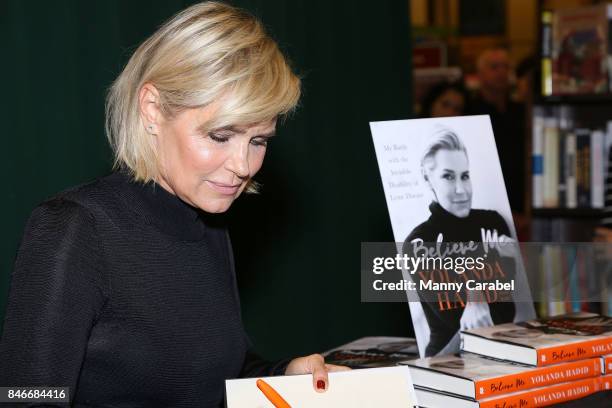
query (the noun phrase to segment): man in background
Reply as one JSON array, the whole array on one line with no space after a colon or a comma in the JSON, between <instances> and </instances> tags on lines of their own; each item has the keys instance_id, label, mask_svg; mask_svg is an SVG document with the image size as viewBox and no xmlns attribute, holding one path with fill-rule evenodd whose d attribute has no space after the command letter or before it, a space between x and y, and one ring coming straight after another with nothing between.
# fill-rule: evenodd
<instances>
[{"instance_id":1,"label":"man in background","mask_svg":"<svg viewBox=\"0 0 612 408\"><path fill-rule=\"evenodd\" d=\"M511 89L510 77L511 69L508 52L502 48L493 48L486 50L480 54L477 60L477 73L480 83L480 87L471 104L470 114L488 114L491 118L495 139L511 207L519 236L525 237L526 223L523 216L525 205L527 159L525 109L523 104L512 101L510 97Z\"/></svg>"}]
</instances>

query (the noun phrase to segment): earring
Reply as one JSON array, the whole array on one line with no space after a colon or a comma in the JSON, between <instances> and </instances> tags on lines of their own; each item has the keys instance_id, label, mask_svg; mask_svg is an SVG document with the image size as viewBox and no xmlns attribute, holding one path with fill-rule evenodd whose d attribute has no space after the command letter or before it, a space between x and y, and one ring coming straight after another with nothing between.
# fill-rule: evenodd
<instances>
[{"instance_id":1,"label":"earring","mask_svg":"<svg viewBox=\"0 0 612 408\"><path fill-rule=\"evenodd\" d=\"M153 134L153 132L154 126L150 124L147 127L148 132L152 134Z\"/></svg>"}]
</instances>

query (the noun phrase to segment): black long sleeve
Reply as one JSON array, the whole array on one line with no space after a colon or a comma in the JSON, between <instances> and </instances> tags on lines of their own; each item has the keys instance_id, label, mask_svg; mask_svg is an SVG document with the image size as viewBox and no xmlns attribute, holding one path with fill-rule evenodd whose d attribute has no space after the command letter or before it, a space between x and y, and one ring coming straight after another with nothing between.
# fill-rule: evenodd
<instances>
[{"instance_id":1,"label":"black long sleeve","mask_svg":"<svg viewBox=\"0 0 612 408\"><path fill-rule=\"evenodd\" d=\"M282 374L285 362L269 363L254 354L242 324L229 240L223 223L189 206L158 186L132 183L124 173L115 174L60 194L36 208L27 224L12 277L6 316L0 346L0 386L69 386L73 407L218 407L223 399L225 379L247 376Z\"/></svg>"}]
</instances>

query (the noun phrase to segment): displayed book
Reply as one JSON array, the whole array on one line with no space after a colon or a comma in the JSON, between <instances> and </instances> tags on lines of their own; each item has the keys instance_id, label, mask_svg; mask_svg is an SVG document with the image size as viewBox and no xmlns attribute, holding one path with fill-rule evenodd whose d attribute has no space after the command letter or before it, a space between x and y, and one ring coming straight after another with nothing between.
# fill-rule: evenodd
<instances>
[{"instance_id":1,"label":"displayed book","mask_svg":"<svg viewBox=\"0 0 612 408\"><path fill-rule=\"evenodd\" d=\"M591 6L557 10L553 12L552 27L552 95L583 94L595 94L608 92L608 68L607 63L609 19L608 14L609 6L605 4Z\"/></svg>"},{"instance_id":2,"label":"displayed book","mask_svg":"<svg viewBox=\"0 0 612 408\"><path fill-rule=\"evenodd\" d=\"M299 375L226 380L226 396L227 408L280 408L300 407L319 408L357 407L368 408L403 408L416 406L416 400L408 369L406 366L364 369L329 373L329 385L324 393L314 391L312 375Z\"/></svg>"},{"instance_id":3,"label":"displayed book","mask_svg":"<svg viewBox=\"0 0 612 408\"><path fill-rule=\"evenodd\" d=\"M375 150L395 241L401 254L412 259L425 258L427 265L404 271L402 278L414 288L406 291L420 356L458 353L460 344L459 331L463 328L526 320L536 317L519 250L502 252L502 243L508 250L517 239L490 119L487 115L469 116L375 122L370 123ZM482 258L484 252L488 257L480 264L466 267L457 261ZM513 290L498 289L485 284L514 283ZM463 285L467 280L484 284L474 290ZM454 249L462 246L461 253ZM429 262L439 260L444 263Z\"/></svg>"},{"instance_id":4,"label":"displayed book","mask_svg":"<svg viewBox=\"0 0 612 408\"><path fill-rule=\"evenodd\" d=\"M612 354L601 357L603 361L602 368L603 366L603 372L606 374L612 374Z\"/></svg>"},{"instance_id":5,"label":"displayed book","mask_svg":"<svg viewBox=\"0 0 612 408\"><path fill-rule=\"evenodd\" d=\"M532 320L515 324L511 323L498 325L493 327L469 329L462 332L463 350L499 359L536 366L545 366L558 363L583 359L612 353L612 318L593 313L579 312L554 317Z\"/></svg>"},{"instance_id":6,"label":"displayed book","mask_svg":"<svg viewBox=\"0 0 612 408\"><path fill-rule=\"evenodd\" d=\"M469 353L458 355L441 356L409 361L404 363L409 366L414 387L426 388L434 391L439 390L475 400L480 400L524 390L600 376L602 372L602 363L601 358L597 357L577 361L542 367L536 367L513 363L507 361L497 360Z\"/></svg>"},{"instance_id":7,"label":"displayed book","mask_svg":"<svg viewBox=\"0 0 612 408\"><path fill-rule=\"evenodd\" d=\"M478 408L493 408L512 407L529 408L542 407L579 399L600 391L608 390L610 380L601 377L590 378L523 391L485 399L478 401L458 397L451 394L446 394L420 388L415 388L416 396L419 406L426 407Z\"/></svg>"},{"instance_id":8,"label":"displayed book","mask_svg":"<svg viewBox=\"0 0 612 408\"><path fill-rule=\"evenodd\" d=\"M364 337L343 345L323 353L325 357L326 363L347 366L353 368L367 368L391 366L397 365L397 363L412 358L418 357L418 351L416 340L412 338L400 337Z\"/></svg>"}]
</instances>

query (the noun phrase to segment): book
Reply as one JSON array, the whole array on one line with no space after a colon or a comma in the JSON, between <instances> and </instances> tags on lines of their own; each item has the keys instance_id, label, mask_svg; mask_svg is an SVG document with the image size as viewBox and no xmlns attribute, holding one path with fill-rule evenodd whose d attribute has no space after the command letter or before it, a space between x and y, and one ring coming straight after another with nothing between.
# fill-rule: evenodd
<instances>
[{"instance_id":1,"label":"book","mask_svg":"<svg viewBox=\"0 0 612 408\"><path fill-rule=\"evenodd\" d=\"M329 384L325 393L319 393L314 390L312 375L302 375L267 377L261 378L281 396L290 407L328 408L349 407L378 408L376 407L403 408L414 406L416 401L408 367L392 367L364 369L329 373ZM257 385L258 378L237 379L225 380L227 408L274 407Z\"/></svg>"},{"instance_id":2,"label":"book","mask_svg":"<svg viewBox=\"0 0 612 408\"><path fill-rule=\"evenodd\" d=\"M397 337L364 337L322 353L325 357L326 363L347 366L353 368L368 368L390 366L397 365L398 362L418 356L418 350L415 338Z\"/></svg>"},{"instance_id":3,"label":"book","mask_svg":"<svg viewBox=\"0 0 612 408\"><path fill-rule=\"evenodd\" d=\"M565 140L565 154L566 158L565 162L566 166L565 168L566 200L566 208L577 208L577 197L576 174L576 135L571 131L567 133Z\"/></svg>"},{"instance_id":4,"label":"book","mask_svg":"<svg viewBox=\"0 0 612 408\"><path fill-rule=\"evenodd\" d=\"M577 94L594 94L608 92L607 54L608 46L608 6L604 4L592 6L557 10L553 13L552 30L552 95Z\"/></svg>"},{"instance_id":5,"label":"book","mask_svg":"<svg viewBox=\"0 0 612 408\"><path fill-rule=\"evenodd\" d=\"M591 207L591 168L590 166L591 150L590 146L591 142L591 131L588 129L580 128L575 130L576 138L576 166L577 200L577 206L587 208Z\"/></svg>"},{"instance_id":6,"label":"book","mask_svg":"<svg viewBox=\"0 0 612 408\"><path fill-rule=\"evenodd\" d=\"M557 117L547 117L544 122L544 180L543 203L544 207L551 208L559 207L559 123Z\"/></svg>"},{"instance_id":7,"label":"book","mask_svg":"<svg viewBox=\"0 0 612 408\"><path fill-rule=\"evenodd\" d=\"M478 401L470 400L447 394L440 393L420 388L415 388L416 396L419 406L432 407L475 408L530 408L541 407L578 399L585 397L601 390L605 390L605 383L602 377L595 377L523 391L513 393L489 398Z\"/></svg>"},{"instance_id":8,"label":"book","mask_svg":"<svg viewBox=\"0 0 612 408\"><path fill-rule=\"evenodd\" d=\"M610 354L602 357L602 367L604 374L612 374L612 354Z\"/></svg>"},{"instance_id":9,"label":"book","mask_svg":"<svg viewBox=\"0 0 612 408\"><path fill-rule=\"evenodd\" d=\"M413 384L417 387L440 390L472 399L479 400L509 393L592 377L601 376L602 360L598 357L543 367L535 367L493 359L469 353L458 355L441 356L415 360L402 363L409 366Z\"/></svg>"},{"instance_id":10,"label":"book","mask_svg":"<svg viewBox=\"0 0 612 408\"><path fill-rule=\"evenodd\" d=\"M542 208L544 204L543 194L544 184L544 133L545 109L543 107L537 106L533 108L532 137L532 204L534 208Z\"/></svg>"},{"instance_id":11,"label":"book","mask_svg":"<svg viewBox=\"0 0 612 408\"><path fill-rule=\"evenodd\" d=\"M424 260L421 265L396 275L367 273L367 267L363 268L362 301L389 301L380 294L369 289L373 282L389 279L389 284L406 282L405 298L409 305L420 357L457 353L460 347L459 329L524 320L536 317L520 254L516 245L516 235L490 119L487 115L468 116L376 122L370 123L375 150L395 241L401 249L397 255L414 260ZM466 281L503 284L512 281L516 286L509 290L488 286L477 289L463 285ZM452 251L453 246L464 246L461 254ZM507 243L508 252L500 251L502 243ZM463 261L470 261L472 266L464 267ZM481 255L490 248L485 261Z\"/></svg>"},{"instance_id":12,"label":"book","mask_svg":"<svg viewBox=\"0 0 612 408\"><path fill-rule=\"evenodd\" d=\"M496 358L536 366L543 366L604 355L612 352L612 318L593 313L579 312L549 318L537 319L515 324L511 323L484 328L478 328L462 331L463 350Z\"/></svg>"},{"instance_id":13,"label":"book","mask_svg":"<svg viewBox=\"0 0 612 408\"><path fill-rule=\"evenodd\" d=\"M548 96L552 94L553 87L552 82L552 27L553 13L549 10L542 11L541 20L541 95Z\"/></svg>"},{"instance_id":14,"label":"book","mask_svg":"<svg viewBox=\"0 0 612 408\"><path fill-rule=\"evenodd\" d=\"M590 151L591 155L590 162L591 166L590 171L591 178L590 182L591 188L591 208L604 208L604 182L605 178L604 173L604 168L607 164L607 158L604 154L605 133L600 130L596 130L591 133L591 146Z\"/></svg>"}]
</instances>

